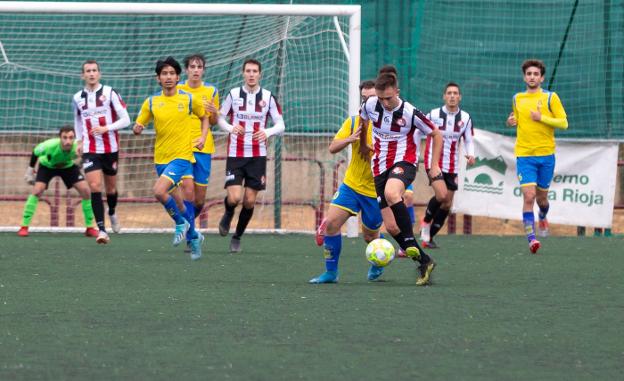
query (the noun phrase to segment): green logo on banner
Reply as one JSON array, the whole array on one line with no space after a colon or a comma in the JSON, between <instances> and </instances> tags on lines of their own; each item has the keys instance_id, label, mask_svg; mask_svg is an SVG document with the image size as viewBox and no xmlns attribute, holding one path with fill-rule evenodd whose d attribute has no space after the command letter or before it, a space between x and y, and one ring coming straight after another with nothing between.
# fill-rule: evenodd
<instances>
[{"instance_id":1,"label":"green logo on banner","mask_svg":"<svg viewBox=\"0 0 624 381\"><path fill-rule=\"evenodd\" d=\"M503 187L505 180L505 174L507 167L502 157L498 155L498 157L489 159L477 157L474 165L467 168L464 180L464 191L483 193L502 194L503 192Z\"/></svg>"}]
</instances>

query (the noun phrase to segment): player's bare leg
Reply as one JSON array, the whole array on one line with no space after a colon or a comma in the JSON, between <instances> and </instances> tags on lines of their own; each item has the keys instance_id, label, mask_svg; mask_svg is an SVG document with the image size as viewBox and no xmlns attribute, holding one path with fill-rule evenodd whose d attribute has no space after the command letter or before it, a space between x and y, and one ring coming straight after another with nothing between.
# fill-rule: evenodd
<instances>
[{"instance_id":1,"label":"player's bare leg","mask_svg":"<svg viewBox=\"0 0 624 381\"><path fill-rule=\"evenodd\" d=\"M538 220L538 232L540 236L545 237L549 235L549 225L547 215L549 208L548 193L548 189L544 189L537 187L536 190L536 201L538 205L539 209Z\"/></svg>"},{"instance_id":2,"label":"player's bare leg","mask_svg":"<svg viewBox=\"0 0 624 381\"><path fill-rule=\"evenodd\" d=\"M243 197L243 189L242 185L231 185L226 188L227 195L224 200L224 213L219 223L219 232L221 236L226 236L229 232L232 220L236 206L242 201Z\"/></svg>"},{"instance_id":3,"label":"player's bare leg","mask_svg":"<svg viewBox=\"0 0 624 381\"><path fill-rule=\"evenodd\" d=\"M245 190L243 199L242 206L236 228L235 233L232 238L230 246L230 252L236 253L241 251L240 244L240 240L246 229L248 224L252 218L257 197L258 191L254 189L246 187Z\"/></svg>"}]
</instances>

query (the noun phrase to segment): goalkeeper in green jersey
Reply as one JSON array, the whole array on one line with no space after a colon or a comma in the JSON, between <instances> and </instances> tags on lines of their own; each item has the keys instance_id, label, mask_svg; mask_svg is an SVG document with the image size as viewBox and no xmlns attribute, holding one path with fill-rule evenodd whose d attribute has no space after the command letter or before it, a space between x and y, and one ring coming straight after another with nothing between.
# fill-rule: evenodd
<instances>
[{"instance_id":1,"label":"goalkeeper in green jersey","mask_svg":"<svg viewBox=\"0 0 624 381\"><path fill-rule=\"evenodd\" d=\"M59 137L46 140L35 147L31 156L30 163L24 177L27 182L33 186L32 192L28 197L24 209L21 227L18 232L19 236L25 237L29 235L28 228L36 210L40 195L46 190L51 179L56 176L60 176L65 185L68 189L74 187L80 195L86 228L85 235L89 237L97 237L98 231L91 226L93 222L93 214L89 187L79 168L74 162L77 157L76 149L75 134L73 127L64 125L59 131ZM39 169L35 170L36 162L39 161Z\"/></svg>"}]
</instances>

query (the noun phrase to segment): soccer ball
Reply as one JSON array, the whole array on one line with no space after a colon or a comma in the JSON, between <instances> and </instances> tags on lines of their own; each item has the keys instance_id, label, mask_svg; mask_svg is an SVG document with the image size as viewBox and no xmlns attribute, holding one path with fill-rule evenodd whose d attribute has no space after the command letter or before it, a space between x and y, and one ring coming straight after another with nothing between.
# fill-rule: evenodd
<instances>
[{"instance_id":1,"label":"soccer ball","mask_svg":"<svg viewBox=\"0 0 624 381\"><path fill-rule=\"evenodd\" d=\"M391 263L395 256L395 250L392 244L388 240L381 238L373 240L369 243L367 247L365 252L367 261L373 265L379 267L384 267Z\"/></svg>"}]
</instances>

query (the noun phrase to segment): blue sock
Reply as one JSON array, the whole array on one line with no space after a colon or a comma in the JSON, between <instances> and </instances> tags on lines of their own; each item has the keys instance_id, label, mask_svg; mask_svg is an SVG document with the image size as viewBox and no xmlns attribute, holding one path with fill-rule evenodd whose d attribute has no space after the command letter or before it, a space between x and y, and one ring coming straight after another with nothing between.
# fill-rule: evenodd
<instances>
[{"instance_id":1,"label":"blue sock","mask_svg":"<svg viewBox=\"0 0 624 381\"><path fill-rule=\"evenodd\" d=\"M414 224L416 220L415 219L415 214L413 205L408 207L407 208L408 212L412 225Z\"/></svg>"},{"instance_id":2,"label":"blue sock","mask_svg":"<svg viewBox=\"0 0 624 381\"><path fill-rule=\"evenodd\" d=\"M201 212L201 210L197 205L193 204L194 214L195 216L199 216L199 215ZM203 209L203 206L202 207Z\"/></svg>"},{"instance_id":3,"label":"blue sock","mask_svg":"<svg viewBox=\"0 0 624 381\"><path fill-rule=\"evenodd\" d=\"M175 202L175 200L171 197L168 198L168 199L163 205L166 211L174 221L175 221L176 225L182 224L184 223L184 219Z\"/></svg>"},{"instance_id":4,"label":"blue sock","mask_svg":"<svg viewBox=\"0 0 624 381\"><path fill-rule=\"evenodd\" d=\"M539 211L538 215L540 221L541 220L545 219L547 214L549 210L549 204L547 204L545 208L539 207Z\"/></svg>"},{"instance_id":5,"label":"blue sock","mask_svg":"<svg viewBox=\"0 0 624 381\"><path fill-rule=\"evenodd\" d=\"M533 212L523 212L523 222L528 241L530 243L531 241L536 239L535 233L534 220L534 216Z\"/></svg>"},{"instance_id":6,"label":"blue sock","mask_svg":"<svg viewBox=\"0 0 624 381\"><path fill-rule=\"evenodd\" d=\"M195 230L195 219L194 206L192 202L185 200L184 199L185 211L183 214L184 217L190 225L190 227L188 231L187 236L189 239L193 239L197 238L197 233Z\"/></svg>"},{"instance_id":7,"label":"blue sock","mask_svg":"<svg viewBox=\"0 0 624 381\"><path fill-rule=\"evenodd\" d=\"M324 236L324 250L325 262L326 270L329 271L336 272L338 268L338 264L341 251L342 241L342 237L340 233L338 235L332 236Z\"/></svg>"}]
</instances>

